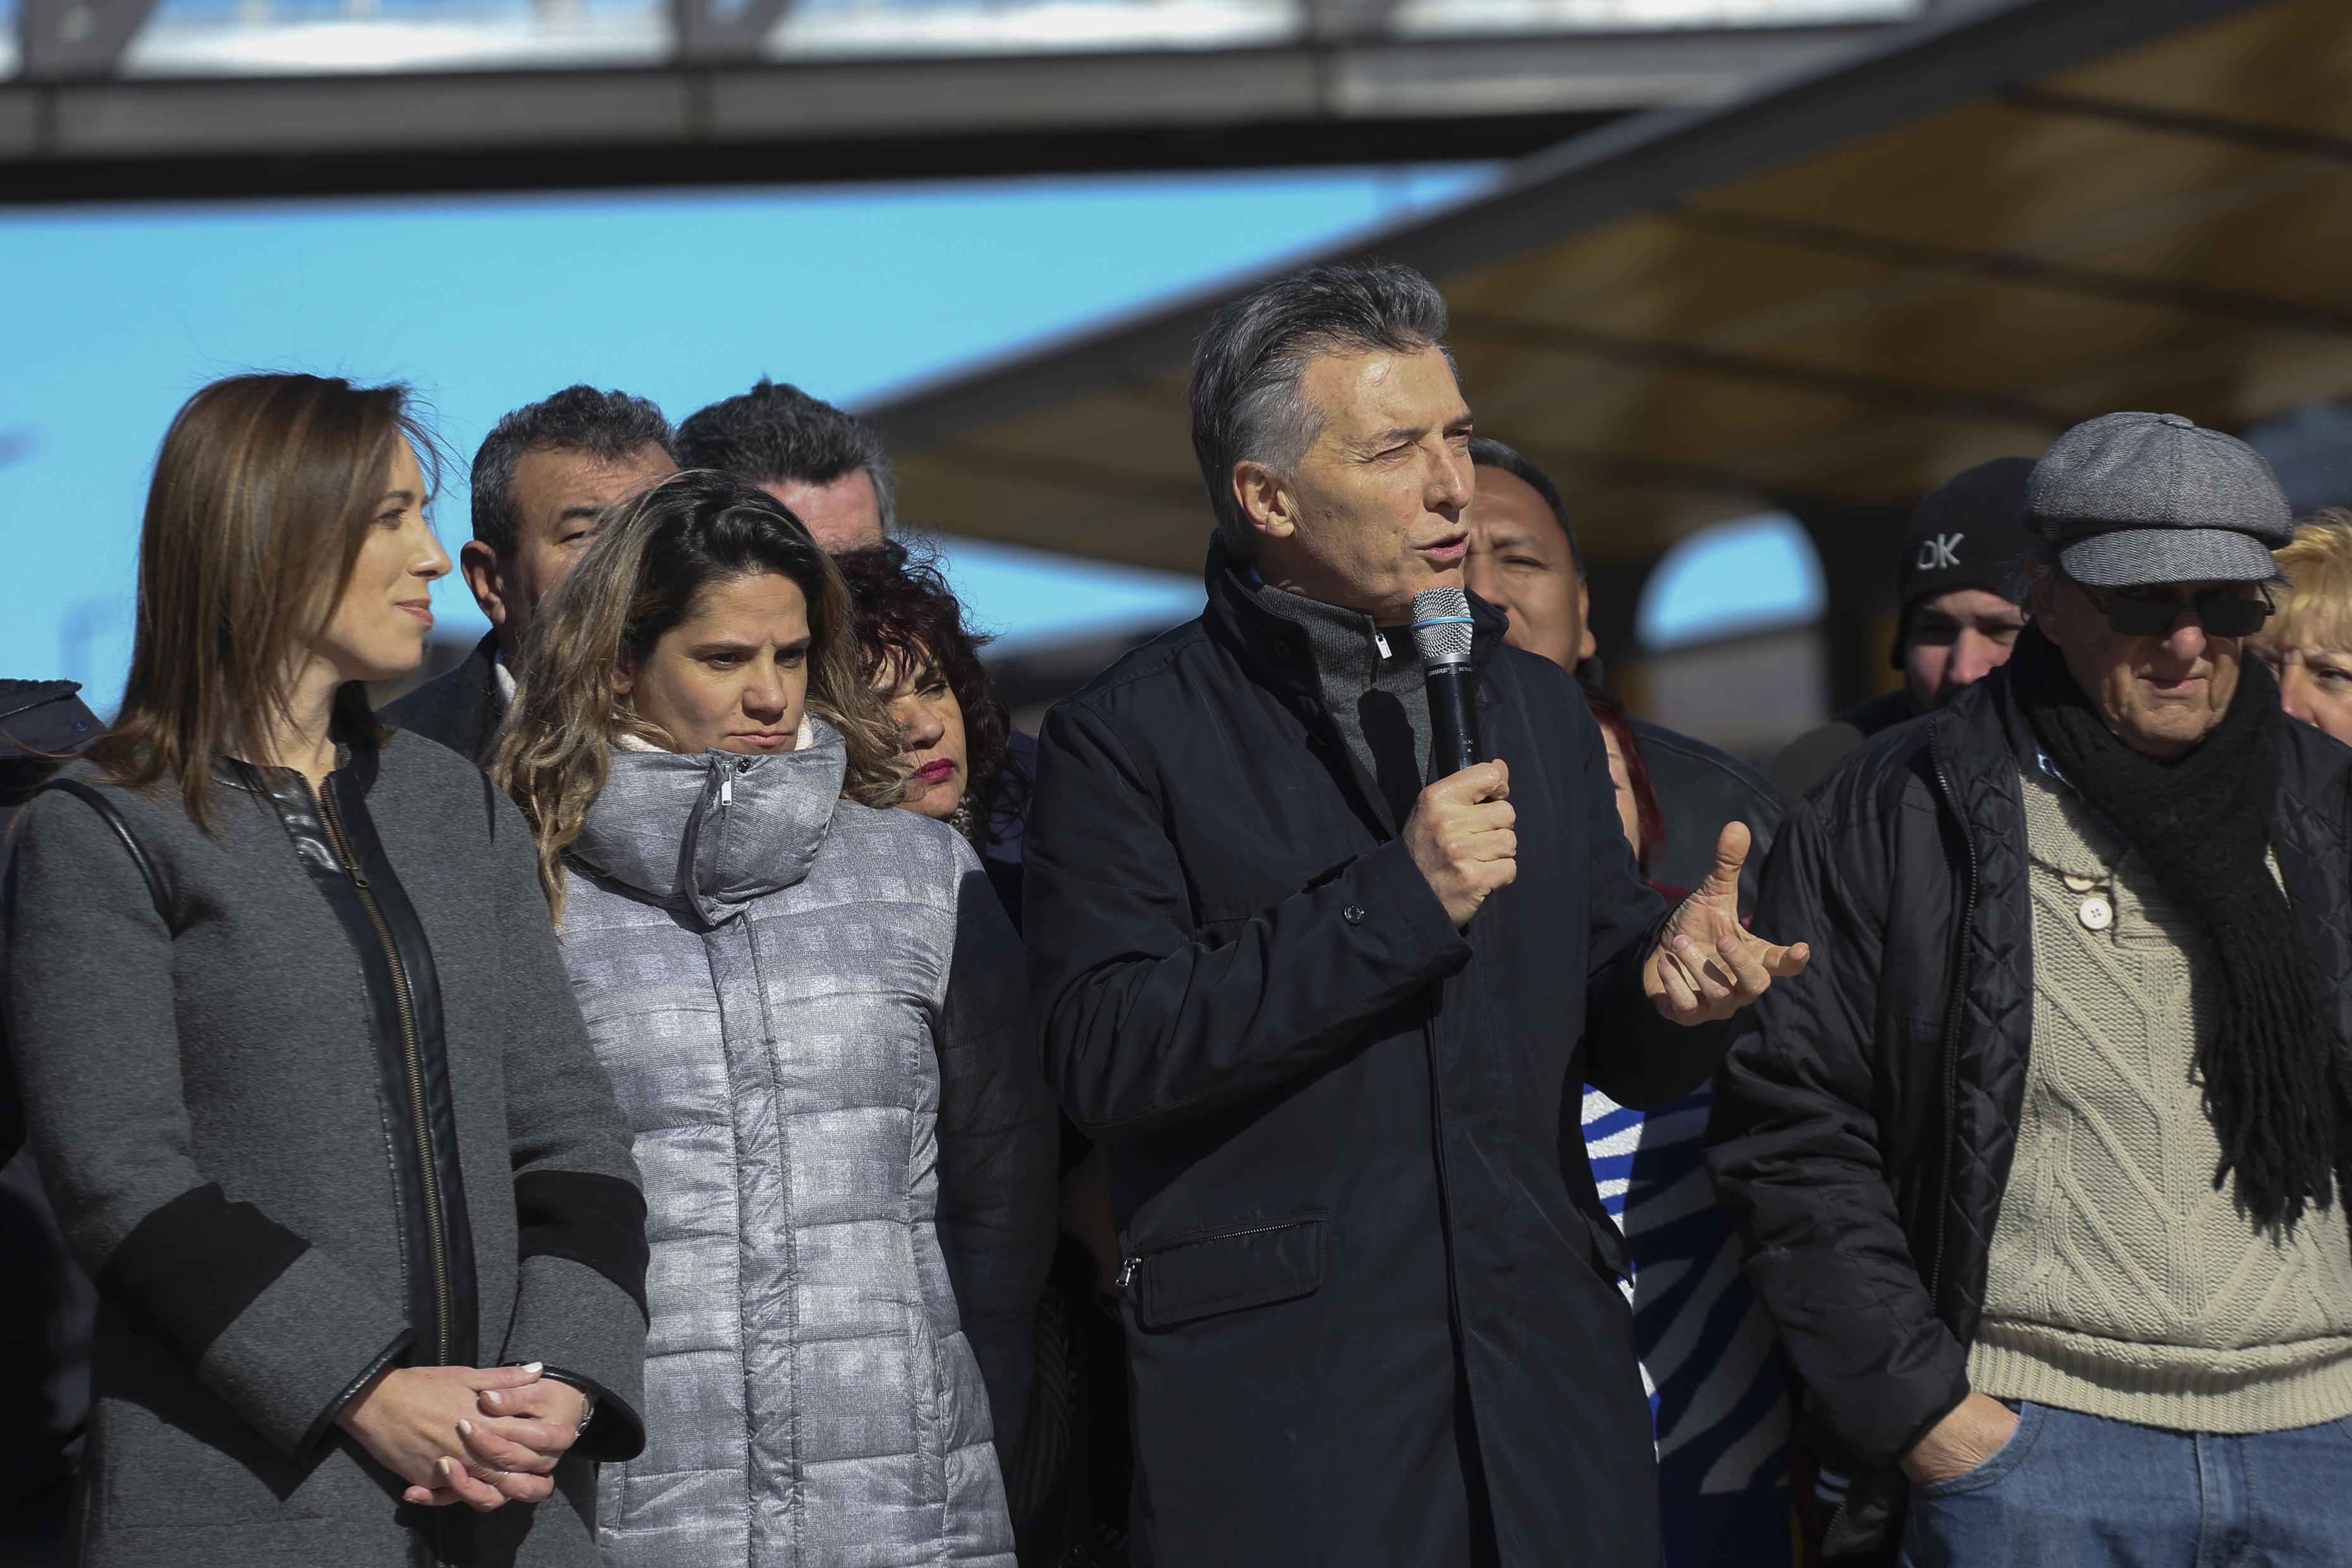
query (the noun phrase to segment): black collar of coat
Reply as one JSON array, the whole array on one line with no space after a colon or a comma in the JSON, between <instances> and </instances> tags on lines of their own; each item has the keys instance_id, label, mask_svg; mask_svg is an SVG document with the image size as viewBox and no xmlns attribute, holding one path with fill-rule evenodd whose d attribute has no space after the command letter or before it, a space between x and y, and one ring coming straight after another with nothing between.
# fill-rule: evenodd
<instances>
[{"instance_id":1,"label":"black collar of coat","mask_svg":"<svg viewBox=\"0 0 2352 1568\"><path fill-rule=\"evenodd\" d=\"M1356 808L1381 835L1391 837L1402 829L1383 794L1365 773L1341 737L1324 692L1313 648L1306 628L1270 611L1253 589L1254 572L1247 563L1235 561L1220 540L1213 539L1205 572L1207 600L1202 621L1208 639L1228 650L1245 677L1265 689L1321 742L1329 765L1353 797ZM1508 622L1505 614L1472 594L1469 598L1474 625L1473 667L1482 676L1502 645ZM1495 697L1482 678L1478 702L1483 715L1494 707Z\"/></svg>"},{"instance_id":2,"label":"black collar of coat","mask_svg":"<svg viewBox=\"0 0 2352 1568\"><path fill-rule=\"evenodd\" d=\"M1230 554L1222 539L1213 538L1204 572L1207 603L1202 620L1208 636L1233 653L1253 678L1287 700L1304 702L1318 712L1328 710L1310 644L1302 628L1266 609L1252 589L1253 568ZM1482 676L1502 645L1509 625L1507 615L1472 593L1468 596L1474 625L1473 666Z\"/></svg>"},{"instance_id":3,"label":"black collar of coat","mask_svg":"<svg viewBox=\"0 0 2352 1568\"><path fill-rule=\"evenodd\" d=\"M340 712L331 722L330 734L336 746L337 763L331 778L342 777L362 800L371 794L381 767L381 743L366 724L351 722ZM215 752L212 760L211 773L216 783L265 797L277 798L284 792L299 792L294 782L299 775L290 768L262 767Z\"/></svg>"}]
</instances>

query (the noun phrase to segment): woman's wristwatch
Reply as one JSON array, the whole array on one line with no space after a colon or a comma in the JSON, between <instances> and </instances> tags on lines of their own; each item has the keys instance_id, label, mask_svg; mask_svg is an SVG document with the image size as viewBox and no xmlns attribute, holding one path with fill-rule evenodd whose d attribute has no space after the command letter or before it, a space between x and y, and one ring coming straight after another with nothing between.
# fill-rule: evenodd
<instances>
[{"instance_id":1,"label":"woman's wristwatch","mask_svg":"<svg viewBox=\"0 0 2352 1568\"><path fill-rule=\"evenodd\" d=\"M583 1401L582 1413L575 1426L574 1440L587 1429L596 1409L596 1396L590 1389L559 1373L547 1373L551 1381L555 1381L574 1388L581 1395Z\"/></svg>"}]
</instances>

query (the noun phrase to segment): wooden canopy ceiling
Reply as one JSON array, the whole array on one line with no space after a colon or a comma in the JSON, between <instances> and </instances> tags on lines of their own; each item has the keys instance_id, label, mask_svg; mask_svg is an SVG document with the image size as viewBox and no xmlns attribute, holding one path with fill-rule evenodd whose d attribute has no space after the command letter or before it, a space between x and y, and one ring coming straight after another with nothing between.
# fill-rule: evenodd
<instances>
[{"instance_id":1,"label":"wooden canopy ceiling","mask_svg":"<svg viewBox=\"0 0 2352 1568\"><path fill-rule=\"evenodd\" d=\"M1646 560L1692 526L1780 502L1875 510L1902 506L1958 469L1998 455L2036 455L2068 424L2119 407L2173 411L2235 429L2314 398L2352 395L2352 8L2340 0L2014 0L1906 33L1843 64L1709 110L1664 111L1601 130L1525 162L1493 194L1330 253L1386 255L1418 266L1442 287L1454 314L1451 340L1480 430L1522 448L1556 474L1597 560ZM906 395L871 410L901 466L903 513L952 531L1186 572L1198 570L1209 524L1182 410L1189 347L1214 307L1246 286L1237 281L1133 320Z\"/></svg>"}]
</instances>

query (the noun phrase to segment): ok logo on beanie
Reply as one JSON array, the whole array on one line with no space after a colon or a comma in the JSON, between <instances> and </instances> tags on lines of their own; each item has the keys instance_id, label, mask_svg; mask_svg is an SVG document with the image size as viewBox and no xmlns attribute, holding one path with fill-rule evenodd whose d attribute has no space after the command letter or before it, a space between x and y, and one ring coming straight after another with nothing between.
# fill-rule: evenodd
<instances>
[{"instance_id":1,"label":"ok logo on beanie","mask_svg":"<svg viewBox=\"0 0 2352 1568\"><path fill-rule=\"evenodd\" d=\"M1925 572L1947 570L1959 566L1961 563L1957 552L1958 547L1966 536L1964 532L1933 534L1921 542L1915 563L1915 570Z\"/></svg>"}]
</instances>

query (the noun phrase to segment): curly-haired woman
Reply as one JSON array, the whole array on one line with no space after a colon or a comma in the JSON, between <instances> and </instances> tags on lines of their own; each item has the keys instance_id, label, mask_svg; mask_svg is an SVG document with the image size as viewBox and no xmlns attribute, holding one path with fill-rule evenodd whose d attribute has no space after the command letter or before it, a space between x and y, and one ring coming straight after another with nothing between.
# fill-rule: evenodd
<instances>
[{"instance_id":1,"label":"curly-haired woman","mask_svg":"<svg viewBox=\"0 0 2352 1568\"><path fill-rule=\"evenodd\" d=\"M544 610L493 763L538 834L541 877L595 1047L635 1131L652 1242L646 1454L603 1472L599 1531L610 1565L982 1563L1011 1568L1013 1542L992 1435L1008 1440L1026 1406L1032 1314L1053 1244L1052 1113L1031 1036L1017 942L966 843L942 826L894 807L906 789L894 726L858 675L842 578L782 503L712 473L689 471L622 505Z\"/></svg>"},{"instance_id":2,"label":"curly-haired woman","mask_svg":"<svg viewBox=\"0 0 2352 1568\"><path fill-rule=\"evenodd\" d=\"M1039 1369L1024 1446L1006 1455L1007 1489L1024 1557L1115 1564L1126 1561L1132 1463L1127 1419L1125 1350L1112 1284L1118 1268L1104 1155L1065 1117L1059 1117L1060 1220L1063 1231L1038 1325ZM1016 927L1021 914L1019 847L1030 777L1028 740L1013 730L1008 709L979 655L989 638L972 630L935 558L894 541L835 557L852 594L860 671L899 727L900 763L911 780L901 807L950 823L971 841Z\"/></svg>"},{"instance_id":3,"label":"curly-haired woman","mask_svg":"<svg viewBox=\"0 0 2352 1568\"><path fill-rule=\"evenodd\" d=\"M1020 919L1018 848L1029 788L1028 741L1014 730L1010 712L980 656L990 637L972 630L935 559L896 540L834 557L850 591L860 671L899 728L902 764L910 775L903 807L950 824L980 853L1016 928Z\"/></svg>"}]
</instances>

